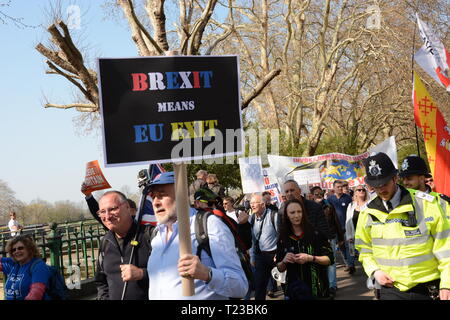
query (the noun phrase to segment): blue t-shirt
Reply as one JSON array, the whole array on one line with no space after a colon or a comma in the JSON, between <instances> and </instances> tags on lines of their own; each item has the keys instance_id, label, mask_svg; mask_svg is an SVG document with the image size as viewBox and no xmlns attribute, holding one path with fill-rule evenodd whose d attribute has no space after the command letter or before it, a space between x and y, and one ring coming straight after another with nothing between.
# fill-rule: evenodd
<instances>
[{"instance_id":1,"label":"blue t-shirt","mask_svg":"<svg viewBox=\"0 0 450 320\"><path fill-rule=\"evenodd\" d=\"M11 258L1 258L2 270L7 280L4 289L5 300L24 300L29 293L31 284L36 283L43 283L47 288L50 275L48 267L42 259L34 258L29 262L23 265L18 264ZM35 260L41 260L33 266L32 274L30 271L32 265ZM44 299L47 299L47 295L44 293Z\"/></svg>"},{"instance_id":2,"label":"blue t-shirt","mask_svg":"<svg viewBox=\"0 0 450 320\"><path fill-rule=\"evenodd\" d=\"M341 229L345 231L346 217L346 213L348 206L352 201L352 197L349 195L344 193L339 199L334 195L333 195L327 199L329 203L331 203L334 207L340 223Z\"/></svg>"}]
</instances>

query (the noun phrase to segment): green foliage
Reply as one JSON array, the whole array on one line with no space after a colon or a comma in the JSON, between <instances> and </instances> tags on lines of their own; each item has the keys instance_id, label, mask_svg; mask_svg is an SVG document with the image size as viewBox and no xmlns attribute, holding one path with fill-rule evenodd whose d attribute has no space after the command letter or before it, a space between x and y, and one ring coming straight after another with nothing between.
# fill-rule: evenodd
<instances>
[{"instance_id":1,"label":"green foliage","mask_svg":"<svg viewBox=\"0 0 450 320\"><path fill-rule=\"evenodd\" d=\"M340 153L352 155L355 155L360 153L365 152L358 149L357 141L354 136L350 135L339 135L341 134L328 135L328 134L323 136L320 142L315 154Z\"/></svg>"},{"instance_id":2,"label":"green foliage","mask_svg":"<svg viewBox=\"0 0 450 320\"><path fill-rule=\"evenodd\" d=\"M79 204L69 201L58 201L53 204L47 201L36 199L27 204L23 204L22 207L17 210L17 220L25 226L33 224L48 224L54 222L58 223L77 221L84 219L90 216L85 203L79 203Z\"/></svg>"}]
</instances>

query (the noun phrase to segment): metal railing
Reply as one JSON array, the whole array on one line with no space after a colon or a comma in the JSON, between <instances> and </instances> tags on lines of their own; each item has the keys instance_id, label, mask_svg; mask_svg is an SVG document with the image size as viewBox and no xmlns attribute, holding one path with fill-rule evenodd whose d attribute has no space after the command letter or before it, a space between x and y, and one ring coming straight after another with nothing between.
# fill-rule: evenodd
<instances>
[{"instance_id":1,"label":"metal railing","mask_svg":"<svg viewBox=\"0 0 450 320\"><path fill-rule=\"evenodd\" d=\"M95 274L98 251L101 237L106 233L105 229L95 220L89 220L60 224L53 223L45 226L36 226L35 228L23 230L21 234L30 234L40 249L42 258L49 264L59 269L61 273L65 278L69 278L75 282L93 278ZM0 252L3 257L6 257L6 243L11 237L10 232L0 232Z\"/></svg>"}]
</instances>

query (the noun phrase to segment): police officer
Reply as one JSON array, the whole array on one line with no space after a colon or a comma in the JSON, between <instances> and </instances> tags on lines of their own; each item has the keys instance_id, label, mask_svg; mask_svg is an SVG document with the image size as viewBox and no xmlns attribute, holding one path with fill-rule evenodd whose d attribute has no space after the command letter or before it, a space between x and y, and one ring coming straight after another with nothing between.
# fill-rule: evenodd
<instances>
[{"instance_id":1,"label":"police officer","mask_svg":"<svg viewBox=\"0 0 450 320\"><path fill-rule=\"evenodd\" d=\"M426 178L430 178L431 176L429 173L426 163L423 159L416 155L410 155L403 160L401 168L399 175L402 180L405 187L418 190L430 194L432 191L430 187L426 183Z\"/></svg>"},{"instance_id":2,"label":"police officer","mask_svg":"<svg viewBox=\"0 0 450 320\"><path fill-rule=\"evenodd\" d=\"M356 233L356 247L360 254L359 258L367 275L377 281L381 285L380 300L418 300L435 299L450 300L450 222L443 217L442 210L437 202L418 195L416 190L407 189L397 184L398 180L397 171L389 157L384 153L378 153L367 158L365 162L366 176L365 180L367 184L375 188L377 195L360 214L358 221Z\"/></svg>"},{"instance_id":3,"label":"police officer","mask_svg":"<svg viewBox=\"0 0 450 320\"><path fill-rule=\"evenodd\" d=\"M426 179L432 177L429 173L426 163L423 159L416 155L410 155L403 160L401 169L399 175L402 180L405 187L418 190L427 194L434 197L439 203L443 209L443 212L446 213L447 218L450 219L450 199L448 196L434 192L432 191L430 186L426 183Z\"/></svg>"}]
</instances>

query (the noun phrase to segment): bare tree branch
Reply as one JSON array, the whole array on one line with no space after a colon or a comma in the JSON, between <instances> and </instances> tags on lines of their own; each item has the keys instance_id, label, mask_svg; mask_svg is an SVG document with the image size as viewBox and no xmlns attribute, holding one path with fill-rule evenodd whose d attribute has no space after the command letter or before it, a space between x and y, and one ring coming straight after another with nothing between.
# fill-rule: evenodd
<instances>
[{"instance_id":1,"label":"bare tree branch","mask_svg":"<svg viewBox=\"0 0 450 320\"><path fill-rule=\"evenodd\" d=\"M48 59L55 63L48 64L52 70L63 76L81 89L80 85L77 81L73 80L73 76L65 73L58 69L55 64L59 65L66 70L73 73L78 76L78 77L84 85L83 93L88 100L97 105L98 105L98 98L97 77L95 72L87 69L84 65L83 57L79 50L76 47L71 39L70 32L63 21L58 21L57 23L63 31L64 35L62 35L54 23L47 29L51 35L51 41L62 50L56 56L48 51L43 50L44 46L37 46L36 49L41 50L48 54Z\"/></svg>"},{"instance_id":2,"label":"bare tree branch","mask_svg":"<svg viewBox=\"0 0 450 320\"><path fill-rule=\"evenodd\" d=\"M61 75L64 77L77 87L86 97L90 95L89 94L87 90L78 82L75 79L74 81L74 77L66 73L65 73L56 67L54 64L47 60L46 62L49 67L57 74Z\"/></svg>"},{"instance_id":3,"label":"bare tree branch","mask_svg":"<svg viewBox=\"0 0 450 320\"><path fill-rule=\"evenodd\" d=\"M144 40L143 35L148 39L153 46L157 53L161 55L164 54L164 50L160 48L158 44L150 35L140 22L135 13L133 4L131 0L117 0L119 5L121 6L126 17L128 21L132 31L132 37L136 44L141 56L148 56L155 55L150 48L148 48Z\"/></svg>"},{"instance_id":4,"label":"bare tree branch","mask_svg":"<svg viewBox=\"0 0 450 320\"><path fill-rule=\"evenodd\" d=\"M241 109L244 110L250 103L253 99L257 97L268 84L277 76L281 73L281 69L277 69L272 71L263 78L255 87L253 91L245 97L241 105Z\"/></svg>"},{"instance_id":5,"label":"bare tree branch","mask_svg":"<svg viewBox=\"0 0 450 320\"><path fill-rule=\"evenodd\" d=\"M76 108L77 111L82 112L94 112L98 111L98 107L96 105L92 104L74 103L75 104L60 105L47 103L47 104L44 105L45 108L52 108L65 109Z\"/></svg>"},{"instance_id":6,"label":"bare tree branch","mask_svg":"<svg viewBox=\"0 0 450 320\"><path fill-rule=\"evenodd\" d=\"M40 43L35 47L36 50L53 62L60 67L69 72L75 74L77 73L77 70L69 63L60 57L57 52L50 50Z\"/></svg>"},{"instance_id":7,"label":"bare tree branch","mask_svg":"<svg viewBox=\"0 0 450 320\"><path fill-rule=\"evenodd\" d=\"M167 40L166 27L165 22L166 24L166 17L164 11L164 0L147 0L146 10L152 22L156 37L156 41L158 45L158 47L165 51L169 51L169 46Z\"/></svg>"},{"instance_id":8,"label":"bare tree branch","mask_svg":"<svg viewBox=\"0 0 450 320\"><path fill-rule=\"evenodd\" d=\"M229 28L226 32L214 41L208 48L205 52L205 55L210 55L211 53L216 47L219 43L225 40L233 33L233 29Z\"/></svg>"},{"instance_id":9,"label":"bare tree branch","mask_svg":"<svg viewBox=\"0 0 450 320\"><path fill-rule=\"evenodd\" d=\"M217 0L208 0L207 4L203 11L201 16L194 24L190 37L188 54L195 55L199 54L199 51L203 35L206 25L207 25L217 3Z\"/></svg>"}]
</instances>

